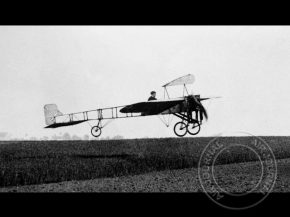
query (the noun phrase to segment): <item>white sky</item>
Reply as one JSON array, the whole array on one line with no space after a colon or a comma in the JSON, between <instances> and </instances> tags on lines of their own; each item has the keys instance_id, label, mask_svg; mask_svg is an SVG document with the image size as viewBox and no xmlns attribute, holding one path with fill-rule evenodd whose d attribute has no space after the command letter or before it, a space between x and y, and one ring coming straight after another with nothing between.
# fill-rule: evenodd
<instances>
[{"instance_id":1,"label":"white sky","mask_svg":"<svg viewBox=\"0 0 290 217\"><path fill-rule=\"evenodd\" d=\"M157 90L157 98L163 98L162 85L176 78L190 73L195 75L196 82L189 86L190 92L204 96L222 96L223 98L204 103L209 112L209 119L202 127L199 136L210 136L226 131L244 131L257 135L289 135L290 101L290 27L286 26L57 26L0 26L0 132L7 132L15 137L33 136L39 137L68 132L81 136L90 133L90 128L86 123L69 127L54 129L45 129L43 106L49 103L56 103L60 111L65 113L112 106L124 105L147 100L150 91ZM174 137L173 126L177 119L175 118L170 127L166 128L157 116L114 120L103 129L102 137L120 135L128 138L143 137ZM182 87L173 90L175 96L182 95Z\"/></svg>"}]
</instances>

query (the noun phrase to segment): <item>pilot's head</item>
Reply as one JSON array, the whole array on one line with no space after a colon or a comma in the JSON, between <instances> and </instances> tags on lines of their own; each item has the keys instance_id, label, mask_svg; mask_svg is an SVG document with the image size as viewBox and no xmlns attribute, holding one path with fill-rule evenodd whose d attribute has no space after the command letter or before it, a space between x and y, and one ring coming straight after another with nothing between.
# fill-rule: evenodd
<instances>
[{"instance_id":1,"label":"pilot's head","mask_svg":"<svg viewBox=\"0 0 290 217\"><path fill-rule=\"evenodd\" d=\"M156 92L155 91L151 91L151 95L152 97L156 97Z\"/></svg>"}]
</instances>

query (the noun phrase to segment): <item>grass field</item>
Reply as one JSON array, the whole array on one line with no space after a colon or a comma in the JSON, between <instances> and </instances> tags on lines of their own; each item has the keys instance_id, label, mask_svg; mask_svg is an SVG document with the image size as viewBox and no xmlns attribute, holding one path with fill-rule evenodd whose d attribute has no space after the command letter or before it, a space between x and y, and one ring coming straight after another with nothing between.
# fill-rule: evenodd
<instances>
[{"instance_id":1,"label":"grass field","mask_svg":"<svg viewBox=\"0 0 290 217\"><path fill-rule=\"evenodd\" d=\"M212 138L194 137L196 138L175 138L153 139L110 140L90 141L30 141L0 142L0 187L8 186L25 185L47 183L76 180L86 180L104 177L114 177L141 174L156 171L189 168L196 167L201 153L204 148ZM271 147L275 155L276 159L290 158L290 137L262 137ZM218 158L217 164L225 164L252 161L256 161L257 157L249 150L245 149L223 154ZM227 143L237 143L247 144L252 139L248 137L223 137L220 141Z\"/></svg>"}]
</instances>

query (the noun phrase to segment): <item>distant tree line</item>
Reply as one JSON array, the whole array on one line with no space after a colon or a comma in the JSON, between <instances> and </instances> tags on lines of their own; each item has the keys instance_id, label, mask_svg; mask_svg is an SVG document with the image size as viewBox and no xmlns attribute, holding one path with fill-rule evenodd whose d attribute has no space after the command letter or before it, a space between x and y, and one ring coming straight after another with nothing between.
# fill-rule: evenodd
<instances>
[{"instance_id":1,"label":"distant tree line","mask_svg":"<svg viewBox=\"0 0 290 217\"><path fill-rule=\"evenodd\" d=\"M120 135L117 135L112 137L106 136L108 137L97 138L90 136L86 134L82 136L72 135L66 132L67 133L61 134L61 133L57 135L55 134L50 137L46 136L40 137L30 136L27 134L26 133L25 138L14 138L11 136L6 132L0 132L0 140L41 140L117 140L124 139L124 137Z\"/></svg>"}]
</instances>

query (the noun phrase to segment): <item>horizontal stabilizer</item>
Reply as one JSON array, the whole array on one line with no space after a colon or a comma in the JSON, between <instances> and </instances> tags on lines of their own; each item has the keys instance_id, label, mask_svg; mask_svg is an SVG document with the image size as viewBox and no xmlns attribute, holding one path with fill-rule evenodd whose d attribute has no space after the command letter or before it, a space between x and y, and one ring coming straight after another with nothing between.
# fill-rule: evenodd
<instances>
[{"instance_id":1,"label":"horizontal stabilizer","mask_svg":"<svg viewBox=\"0 0 290 217\"><path fill-rule=\"evenodd\" d=\"M86 121L87 120L83 120L79 121L75 121L60 123L55 123L45 127L46 128L56 128L66 126L74 125L79 124Z\"/></svg>"}]
</instances>

